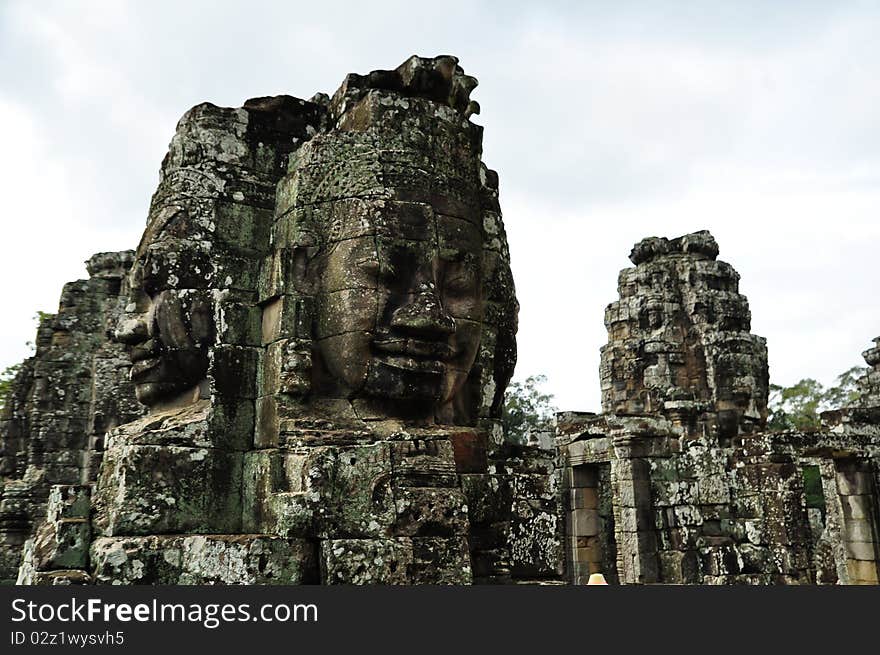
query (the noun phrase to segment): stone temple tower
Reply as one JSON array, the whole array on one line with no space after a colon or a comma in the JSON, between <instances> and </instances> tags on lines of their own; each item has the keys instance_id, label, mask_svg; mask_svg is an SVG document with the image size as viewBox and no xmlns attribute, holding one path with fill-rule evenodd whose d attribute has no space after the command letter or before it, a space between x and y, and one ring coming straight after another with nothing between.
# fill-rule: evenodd
<instances>
[{"instance_id":1,"label":"stone temple tower","mask_svg":"<svg viewBox=\"0 0 880 655\"><path fill-rule=\"evenodd\" d=\"M606 307L605 320L609 341L602 349L600 370L603 412L621 415L660 415L691 432L712 432L722 440L763 427L767 417L768 372L766 340L750 333L750 313L746 297L738 292L739 275L730 264L717 260L718 246L710 233L703 231L672 239L649 237L636 244L629 257L636 267L622 270L619 277L619 299Z\"/></svg>"},{"instance_id":2,"label":"stone temple tower","mask_svg":"<svg viewBox=\"0 0 880 655\"><path fill-rule=\"evenodd\" d=\"M636 244L629 256L634 265L619 274L619 298L605 310L608 342L601 351L602 414L564 413L557 416L557 441L565 499L566 575L575 585L585 582L592 573L603 573L611 583L736 584L877 584L880 550L878 406L878 348L863 353L871 368L860 381L860 399L846 407L822 414L822 424L811 430L767 432L768 370L766 340L750 333L750 314L746 298L738 290L739 275L729 264L717 260L718 245L706 230L672 239L649 237Z\"/></svg>"}]
</instances>

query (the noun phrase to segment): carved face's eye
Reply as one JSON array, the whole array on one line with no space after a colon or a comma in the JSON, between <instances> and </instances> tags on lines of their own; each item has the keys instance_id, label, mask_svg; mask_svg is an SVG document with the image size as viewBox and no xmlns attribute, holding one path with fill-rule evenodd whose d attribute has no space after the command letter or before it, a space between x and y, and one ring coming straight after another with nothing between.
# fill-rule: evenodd
<instances>
[{"instance_id":1,"label":"carved face's eye","mask_svg":"<svg viewBox=\"0 0 880 655\"><path fill-rule=\"evenodd\" d=\"M378 259L374 258L369 258L357 262L357 267L366 274L372 277L377 277L380 275L382 267Z\"/></svg>"},{"instance_id":2,"label":"carved face's eye","mask_svg":"<svg viewBox=\"0 0 880 655\"><path fill-rule=\"evenodd\" d=\"M142 281L141 288L144 294L151 298L155 298L161 291L160 285L157 279L153 276L145 276Z\"/></svg>"},{"instance_id":3,"label":"carved face's eye","mask_svg":"<svg viewBox=\"0 0 880 655\"><path fill-rule=\"evenodd\" d=\"M468 293L472 292L476 284L476 276L472 267L468 266L464 263L460 263L453 266L451 270L447 272L444 284L444 292L454 295Z\"/></svg>"}]
</instances>

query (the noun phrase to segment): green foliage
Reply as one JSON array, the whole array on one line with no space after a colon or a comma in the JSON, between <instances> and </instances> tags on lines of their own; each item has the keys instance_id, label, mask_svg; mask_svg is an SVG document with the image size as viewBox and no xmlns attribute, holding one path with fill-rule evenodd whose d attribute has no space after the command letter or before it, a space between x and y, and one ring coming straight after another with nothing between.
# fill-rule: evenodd
<instances>
[{"instance_id":1,"label":"green foliage","mask_svg":"<svg viewBox=\"0 0 880 655\"><path fill-rule=\"evenodd\" d=\"M859 395L857 380L865 374L866 368L859 366L855 366L838 376L836 385L827 390L823 399L829 408L838 408L849 404L857 400Z\"/></svg>"},{"instance_id":2,"label":"green foliage","mask_svg":"<svg viewBox=\"0 0 880 655\"><path fill-rule=\"evenodd\" d=\"M549 429L556 409L552 404L553 395L542 393L539 387L546 382L546 376L542 375L528 377L523 383L511 383L507 389L501 421L507 440L515 443L524 444L529 432Z\"/></svg>"},{"instance_id":3,"label":"green foliage","mask_svg":"<svg viewBox=\"0 0 880 655\"><path fill-rule=\"evenodd\" d=\"M864 368L856 366L849 369L837 377L835 385L826 390L820 382L810 378L806 378L789 387L771 384L768 407L769 411L768 427L773 430L784 430L788 429L807 430L817 429L820 425L820 413L829 409L840 408L858 399L857 379L866 372Z\"/></svg>"},{"instance_id":4,"label":"green foliage","mask_svg":"<svg viewBox=\"0 0 880 655\"><path fill-rule=\"evenodd\" d=\"M0 373L0 413L4 410L7 404L9 396L12 391L12 384L14 379L21 369L23 363L18 363L8 367ZM41 322L54 316L53 314L41 311L37 311L33 318L37 323L38 327ZM33 352L35 348L33 341L27 341L26 346Z\"/></svg>"},{"instance_id":5,"label":"green foliage","mask_svg":"<svg viewBox=\"0 0 880 655\"><path fill-rule=\"evenodd\" d=\"M21 369L22 364L20 363L8 367L0 373L0 413L5 408L12 390L12 383L15 377Z\"/></svg>"},{"instance_id":6,"label":"green foliage","mask_svg":"<svg viewBox=\"0 0 880 655\"><path fill-rule=\"evenodd\" d=\"M807 508L819 508L824 512L826 508L821 476L820 471L818 466L808 465L803 468L802 472L804 487L804 494Z\"/></svg>"}]
</instances>

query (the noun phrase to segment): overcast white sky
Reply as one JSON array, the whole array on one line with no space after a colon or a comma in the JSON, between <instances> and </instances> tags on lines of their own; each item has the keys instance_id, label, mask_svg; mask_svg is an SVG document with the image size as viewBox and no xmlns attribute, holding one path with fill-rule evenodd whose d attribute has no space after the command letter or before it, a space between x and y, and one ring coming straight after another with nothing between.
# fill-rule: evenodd
<instances>
[{"instance_id":1,"label":"overcast white sky","mask_svg":"<svg viewBox=\"0 0 880 655\"><path fill-rule=\"evenodd\" d=\"M599 410L598 349L606 340L602 310L616 295L616 279L634 242L648 235L671 236L709 228L720 244L722 258L736 266L752 308L753 332L768 338L771 380L786 385L808 375L829 384L839 372L862 362L860 354L880 332L880 305L877 301L880 224L880 7L874 2L623 2L493 3L174 1L129 2L0 0L0 192L2 196L0 368L26 357L37 310L55 311L63 282L86 276L83 261L93 252L134 248L142 231L163 156L181 113L201 101L239 107L248 97L286 93L306 99L318 91L332 93L347 73L394 67L410 55L455 54L481 84L474 94L484 112L475 120L485 126L484 161L498 171L521 311L517 379L543 372L560 409Z\"/></svg>"}]
</instances>

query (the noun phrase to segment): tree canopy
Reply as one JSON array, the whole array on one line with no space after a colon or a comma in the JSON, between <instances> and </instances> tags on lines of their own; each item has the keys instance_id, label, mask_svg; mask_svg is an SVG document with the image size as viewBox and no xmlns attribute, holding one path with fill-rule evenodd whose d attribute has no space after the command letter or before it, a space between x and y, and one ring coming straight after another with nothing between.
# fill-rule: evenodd
<instances>
[{"instance_id":1,"label":"tree canopy","mask_svg":"<svg viewBox=\"0 0 880 655\"><path fill-rule=\"evenodd\" d=\"M834 385L826 389L821 383L811 378L805 378L790 386L786 387L774 384L770 385L768 429L776 430L794 429L803 430L817 429L820 425L820 412L841 407L850 403L858 398L857 380L865 371L864 367L855 366L839 375Z\"/></svg>"},{"instance_id":2,"label":"tree canopy","mask_svg":"<svg viewBox=\"0 0 880 655\"><path fill-rule=\"evenodd\" d=\"M528 376L524 382L517 382L510 384L506 392L501 421L507 440L517 443L524 444L530 431L538 431L551 429L551 422L556 410L552 403L553 395L544 393L539 388L546 383L546 376L542 375Z\"/></svg>"}]
</instances>

